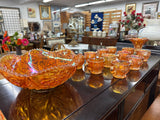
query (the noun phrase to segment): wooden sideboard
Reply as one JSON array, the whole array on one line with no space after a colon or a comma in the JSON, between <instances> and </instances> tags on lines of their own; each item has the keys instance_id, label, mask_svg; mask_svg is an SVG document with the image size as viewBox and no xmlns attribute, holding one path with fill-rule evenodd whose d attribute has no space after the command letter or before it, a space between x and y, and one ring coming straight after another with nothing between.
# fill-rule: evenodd
<instances>
[{"instance_id":1,"label":"wooden sideboard","mask_svg":"<svg viewBox=\"0 0 160 120\"><path fill-rule=\"evenodd\" d=\"M106 38L98 37L82 37L82 43L94 45L98 45L109 46L116 46L117 40L118 42L118 37L113 37L115 38L111 37L104 37Z\"/></svg>"}]
</instances>

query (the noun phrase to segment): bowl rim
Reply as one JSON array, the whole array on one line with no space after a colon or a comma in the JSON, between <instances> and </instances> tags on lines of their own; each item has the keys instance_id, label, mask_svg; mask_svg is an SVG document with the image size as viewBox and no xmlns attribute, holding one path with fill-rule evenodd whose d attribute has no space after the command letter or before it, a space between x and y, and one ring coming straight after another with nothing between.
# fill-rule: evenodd
<instances>
[{"instance_id":1,"label":"bowl rim","mask_svg":"<svg viewBox=\"0 0 160 120\"><path fill-rule=\"evenodd\" d=\"M77 66L76 62L73 62L69 64L56 66L45 69L42 70L37 73L31 73L25 74L23 75L14 71L8 69L4 67L2 67L0 66L0 71L4 71L12 75L15 75L21 77L28 77L35 76L41 73L45 73L46 72L54 69L58 69L64 67L64 66L68 68L73 67L77 68L75 67ZM23 55L9 54L5 55L0 58L0 63L1 65L1 59L2 59L7 56L14 56L18 58L20 58L20 57L25 55L29 53L34 50L42 51L51 52L57 52L65 50L68 50L75 54L75 56L72 58L75 59L76 55L73 51L69 49L62 49L54 51L50 51L45 49L41 49L37 48L39 49L33 49L28 51L24 54Z\"/></svg>"}]
</instances>

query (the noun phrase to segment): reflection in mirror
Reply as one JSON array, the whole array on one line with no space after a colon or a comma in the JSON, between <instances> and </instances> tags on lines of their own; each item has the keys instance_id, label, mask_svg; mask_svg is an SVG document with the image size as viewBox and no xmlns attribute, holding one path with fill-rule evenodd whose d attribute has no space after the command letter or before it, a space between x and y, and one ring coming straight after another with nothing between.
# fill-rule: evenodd
<instances>
[{"instance_id":1,"label":"reflection in mirror","mask_svg":"<svg viewBox=\"0 0 160 120\"><path fill-rule=\"evenodd\" d=\"M122 94L128 90L128 84L126 78L125 79L118 79L118 78L114 78L111 80L111 84L113 84L111 88L112 91L113 91L114 93ZM118 81L117 83L116 81ZM115 84L113 84L114 82ZM116 82L116 83L115 83Z\"/></svg>"},{"instance_id":2,"label":"reflection in mirror","mask_svg":"<svg viewBox=\"0 0 160 120\"><path fill-rule=\"evenodd\" d=\"M9 120L61 120L68 116L69 114L78 108L82 105L82 100L80 96L77 92L77 91L74 87L67 83L64 84L53 89L47 92L39 93L32 90L27 89L23 89L19 94L16 100L11 106L10 111Z\"/></svg>"},{"instance_id":3,"label":"reflection in mirror","mask_svg":"<svg viewBox=\"0 0 160 120\"><path fill-rule=\"evenodd\" d=\"M79 82L84 80L85 78L85 72L81 69L80 69L76 70L76 71L72 77L72 79L71 77L72 81L74 81Z\"/></svg>"},{"instance_id":4,"label":"reflection in mirror","mask_svg":"<svg viewBox=\"0 0 160 120\"><path fill-rule=\"evenodd\" d=\"M112 73L110 72L110 68L104 68L103 71L103 77L109 80L111 80L113 77Z\"/></svg>"},{"instance_id":5,"label":"reflection in mirror","mask_svg":"<svg viewBox=\"0 0 160 120\"><path fill-rule=\"evenodd\" d=\"M97 89L98 88L99 88L103 87L104 83L104 79L102 74L91 74L89 78L88 79L87 83L89 87Z\"/></svg>"},{"instance_id":6,"label":"reflection in mirror","mask_svg":"<svg viewBox=\"0 0 160 120\"><path fill-rule=\"evenodd\" d=\"M144 71L148 69L148 67L149 67L147 62L143 62L142 67L141 65L141 70L145 70Z\"/></svg>"},{"instance_id":7,"label":"reflection in mirror","mask_svg":"<svg viewBox=\"0 0 160 120\"><path fill-rule=\"evenodd\" d=\"M141 75L141 74L139 70L134 71L136 70L130 70L130 71L127 76L129 78L127 80L131 82L136 82L140 79Z\"/></svg>"}]
</instances>

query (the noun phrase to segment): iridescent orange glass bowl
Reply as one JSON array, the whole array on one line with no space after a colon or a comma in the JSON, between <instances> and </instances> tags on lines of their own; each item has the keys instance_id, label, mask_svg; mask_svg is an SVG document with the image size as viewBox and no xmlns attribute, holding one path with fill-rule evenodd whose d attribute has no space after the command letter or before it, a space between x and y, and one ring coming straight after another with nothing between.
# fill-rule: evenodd
<instances>
[{"instance_id":1,"label":"iridescent orange glass bowl","mask_svg":"<svg viewBox=\"0 0 160 120\"><path fill-rule=\"evenodd\" d=\"M151 54L151 51L150 50L138 49L137 51L136 49L136 54L142 57L143 57L143 61L148 61L149 58Z\"/></svg>"},{"instance_id":2,"label":"iridescent orange glass bowl","mask_svg":"<svg viewBox=\"0 0 160 120\"><path fill-rule=\"evenodd\" d=\"M114 60L116 60L116 55L114 54L103 54L104 62L104 67L110 68L111 66L111 62Z\"/></svg>"},{"instance_id":3,"label":"iridescent orange glass bowl","mask_svg":"<svg viewBox=\"0 0 160 120\"><path fill-rule=\"evenodd\" d=\"M73 75L76 70L76 65L77 67L78 61L77 56L75 55L73 51L67 49L59 50L53 52L41 49L33 49L24 54L25 55L18 56L14 54L9 54L5 56L3 56L0 60L0 73L9 81L13 84L20 87L25 88L40 90L41 89L48 89L53 88L64 83L66 81Z\"/></svg>"},{"instance_id":4,"label":"iridescent orange glass bowl","mask_svg":"<svg viewBox=\"0 0 160 120\"><path fill-rule=\"evenodd\" d=\"M130 63L130 70L139 70L141 66L143 63L143 58L137 55L130 55L128 58L128 59Z\"/></svg>"},{"instance_id":5,"label":"iridescent orange glass bowl","mask_svg":"<svg viewBox=\"0 0 160 120\"><path fill-rule=\"evenodd\" d=\"M88 52L84 52L85 59L87 60L91 58L95 58L97 53L93 51L86 51Z\"/></svg>"},{"instance_id":6,"label":"iridescent orange glass bowl","mask_svg":"<svg viewBox=\"0 0 160 120\"><path fill-rule=\"evenodd\" d=\"M126 74L129 72L130 64L128 61L122 61L116 60L112 62L112 67L110 67L110 70L113 76L113 77L122 79L125 78L126 78Z\"/></svg>"},{"instance_id":7,"label":"iridescent orange glass bowl","mask_svg":"<svg viewBox=\"0 0 160 120\"><path fill-rule=\"evenodd\" d=\"M104 59L102 58L92 58L87 61L88 63L88 67L89 71L93 74L98 74L102 73L102 71L104 67Z\"/></svg>"},{"instance_id":8,"label":"iridescent orange glass bowl","mask_svg":"<svg viewBox=\"0 0 160 120\"><path fill-rule=\"evenodd\" d=\"M122 51L125 50L123 51L127 51L131 54L129 55L134 54L134 48L128 47L124 47L123 46Z\"/></svg>"},{"instance_id":9,"label":"iridescent orange glass bowl","mask_svg":"<svg viewBox=\"0 0 160 120\"><path fill-rule=\"evenodd\" d=\"M106 48L108 51L108 53L115 54L117 50L117 47L115 46L107 46Z\"/></svg>"},{"instance_id":10,"label":"iridescent orange glass bowl","mask_svg":"<svg viewBox=\"0 0 160 120\"><path fill-rule=\"evenodd\" d=\"M77 69L81 69L83 64L84 64L85 59L83 55L82 54L78 54L77 57L79 60L79 62L77 66Z\"/></svg>"},{"instance_id":11,"label":"iridescent orange glass bowl","mask_svg":"<svg viewBox=\"0 0 160 120\"><path fill-rule=\"evenodd\" d=\"M108 49L100 49L97 51L97 55L100 57L104 56L102 55L108 53Z\"/></svg>"},{"instance_id":12,"label":"iridescent orange glass bowl","mask_svg":"<svg viewBox=\"0 0 160 120\"><path fill-rule=\"evenodd\" d=\"M146 38L130 38L129 40L131 41L134 46L135 49L142 49L143 45L149 40Z\"/></svg>"},{"instance_id":13,"label":"iridescent orange glass bowl","mask_svg":"<svg viewBox=\"0 0 160 120\"><path fill-rule=\"evenodd\" d=\"M118 51L117 55L118 53L118 59L124 61L128 61L128 57L130 54L130 52L125 50L126 51L122 50L124 51Z\"/></svg>"}]
</instances>

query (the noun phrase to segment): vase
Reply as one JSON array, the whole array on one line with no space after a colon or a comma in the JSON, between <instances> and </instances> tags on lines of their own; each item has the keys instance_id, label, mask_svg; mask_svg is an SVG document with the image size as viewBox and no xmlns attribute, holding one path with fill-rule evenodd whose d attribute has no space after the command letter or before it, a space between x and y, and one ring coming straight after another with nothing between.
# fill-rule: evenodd
<instances>
[{"instance_id":1,"label":"vase","mask_svg":"<svg viewBox=\"0 0 160 120\"><path fill-rule=\"evenodd\" d=\"M135 51L137 49L142 49L143 45L149 40L146 38L130 38L129 40L131 41L134 46Z\"/></svg>"},{"instance_id":2,"label":"vase","mask_svg":"<svg viewBox=\"0 0 160 120\"><path fill-rule=\"evenodd\" d=\"M16 55L22 55L21 48L21 46L16 46Z\"/></svg>"},{"instance_id":3,"label":"vase","mask_svg":"<svg viewBox=\"0 0 160 120\"><path fill-rule=\"evenodd\" d=\"M134 37L134 38L138 37L138 31L135 29L130 29L128 32L128 36L130 37Z\"/></svg>"}]
</instances>

